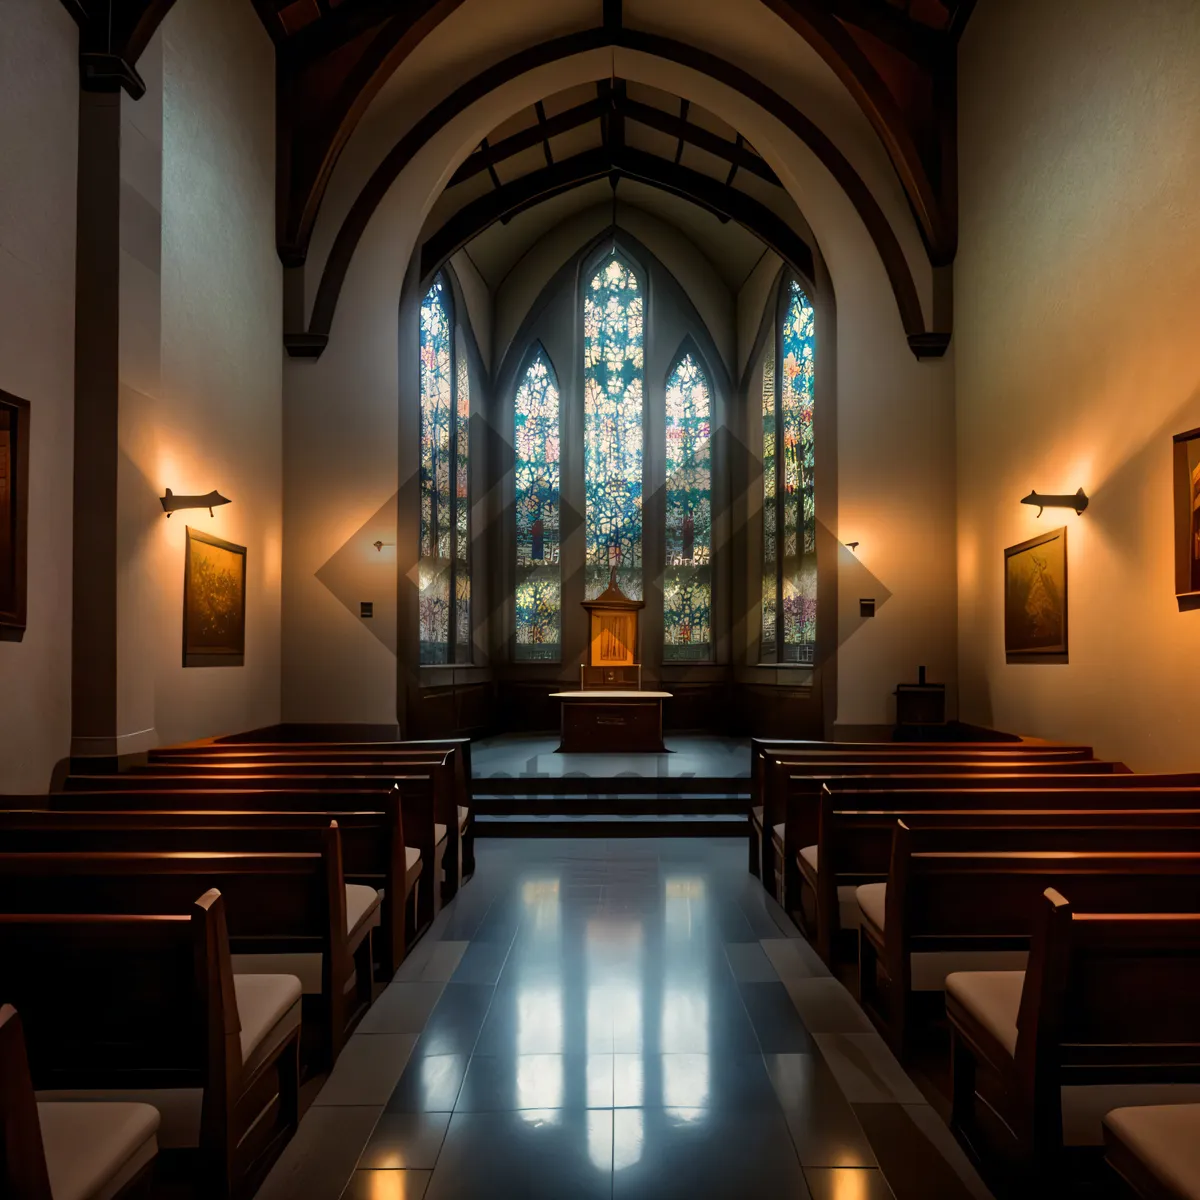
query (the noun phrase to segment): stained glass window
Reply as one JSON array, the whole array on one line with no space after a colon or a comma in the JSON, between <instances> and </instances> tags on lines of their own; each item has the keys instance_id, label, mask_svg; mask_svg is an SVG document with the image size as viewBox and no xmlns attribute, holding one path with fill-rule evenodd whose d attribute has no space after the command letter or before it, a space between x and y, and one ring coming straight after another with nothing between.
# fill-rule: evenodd
<instances>
[{"instance_id":1,"label":"stained glass window","mask_svg":"<svg viewBox=\"0 0 1200 1200\"><path fill-rule=\"evenodd\" d=\"M711 577L712 521L711 488L711 395L708 381L698 359L689 351L680 358L666 383L665 406L666 564L664 574L664 661L703 661L712 657L712 600Z\"/></svg>"},{"instance_id":2,"label":"stained glass window","mask_svg":"<svg viewBox=\"0 0 1200 1200\"><path fill-rule=\"evenodd\" d=\"M764 371L763 402L764 444L764 538L763 655L777 651L778 661L798 663L815 662L817 587L815 498L815 447L813 429L815 369L815 312L805 293L793 279L787 285L779 348L778 390L773 372Z\"/></svg>"},{"instance_id":3,"label":"stained glass window","mask_svg":"<svg viewBox=\"0 0 1200 1200\"><path fill-rule=\"evenodd\" d=\"M458 354L448 285L444 275L437 275L420 309L420 495L421 507L420 560L418 568L420 661L428 664L470 660L469 491L469 379L466 356ZM456 649L451 654L451 631Z\"/></svg>"},{"instance_id":4,"label":"stained glass window","mask_svg":"<svg viewBox=\"0 0 1200 1200\"><path fill-rule=\"evenodd\" d=\"M627 597L642 599L643 395L643 340L644 296L637 277L631 267L614 253L594 274L584 289L584 446L586 513L585 596L592 599L605 590L612 576Z\"/></svg>"},{"instance_id":5,"label":"stained glass window","mask_svg":"<svg viewBox=\"0 0 1200 1200\"><path fill-rule=\"evenodd\" d=\"M559 389L554 370L543 348L538 345L526 369L514 397L514 493L516 520L516 580L515 587L516 633L515 658L519 661L558 661L561 656L560 473Z\"/></svg>"}]
</instances>

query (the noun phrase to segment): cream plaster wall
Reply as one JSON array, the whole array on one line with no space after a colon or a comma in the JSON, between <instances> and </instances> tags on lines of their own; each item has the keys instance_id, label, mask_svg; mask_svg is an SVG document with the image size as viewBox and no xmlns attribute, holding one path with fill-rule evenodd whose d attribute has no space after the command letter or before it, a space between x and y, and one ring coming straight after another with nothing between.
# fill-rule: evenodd
<instances>
[{"instance_id":1,"label":"cream plaster wall","mask_svg":"<svg viewBox=\"0 0 1200 1200\"><path fill-rule=\"evenodd\" d=\"M78 110L78 34L74 23L58 0L5 0L0 41L0 262L0 387L31 402L30 522L27 630L21 642L0 641L0 792L36 792L46 790L55 763L69 753L71 709L71 565L74 360L75 231Z\"/></svg>"},{"instance_id":2,"label":"cream plaster wall","mask_svg":"<svg viewBox=\"0 0 1200 1200\"><path fill-rule=\"evenodd\" d=\"M1195 766L1195 664L1200 658L1200 612L1179 613L1174 599L1170 435L1200 426L1200 7L1190 0L1130 5L1119 0L982 0L961 47L959 128L962 226L956 280L959 495L959 638L964 717L1035 735L1083 740L1143 771ZM1002 549L1061 523L1069 526L1069 665L1005 665L1002 606ZM1028 491L1073 492L1082 485L1093 500L1084 516L1044 514L1017 503Z\"/></svg>"},{"instance_id":3,"label":"cream plaster wall","mask_svg":"<svg viewBox=\"0 0 1200 1200\"><path fill-rule=\"evenodd\" d=\"M274 246L274 50L252 8L238 0L180 0L162 26L162 169L161 382L134 417L128 452L138 485L131 490L141 528L135 556L151 586L146 610L155 615L154 633L142 631L143 653L152 639L154 651L154 719L159 742L170 742L273 723L280 714L280 616L282 561L282 271ZM244 668L182 668L182 594L186 524L247 547L247 624ZM204 493L215 487L232 501L227 507L163 517L155 499L168 486L178 493Z\"/></svg>"}]
</instances>

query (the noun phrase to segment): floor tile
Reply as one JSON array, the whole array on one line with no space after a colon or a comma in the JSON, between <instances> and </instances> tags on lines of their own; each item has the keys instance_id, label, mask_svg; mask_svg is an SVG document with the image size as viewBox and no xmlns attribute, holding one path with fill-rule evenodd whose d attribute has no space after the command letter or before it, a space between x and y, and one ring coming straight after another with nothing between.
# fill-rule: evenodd
<instances>
[{"instance_id":1,"label":"floor tile","mask_svg":"<svg viewBox=\"0 0 1200 1200\"><path fill-rule=\"evenodd\" d=\"M431 1169L435 1166L450 1119L450 1112L385 1112L380 1118L358 1162L359 1169Z\"/></svg>"},{"instance_id":2,"label":"floor tile","mask_svg":"<svg viewBox=\"0 0 1200 1200\"><path fill-rule=\"evenodd\" d=\"M366 1170L360 1169L355 1171L343 1195L341 1200L423 1200L432 1172L425 1170Z\"/></svg>"},{"instance_id":3,"label":"floor tile","mask_svg":"<svg viewBox=\"0 0 1200 1200\"><path fill-rule=\"evenodd\" d=\"M521 1112L456 1113L452 1118L443 1149L426 1194L426 1200L478 1200L485 1197L509 1197L532 1200L609 1200L612 1189L613 1113L609 1110L529 1110Z\"/></svg>"},{"instance_id":4,"label":"floor tile","mask_svg":"<svg viewBox=\"0 0 1200 1200\"><path fill-rule=\"evenodd\" d=\"M875 1167L876 1159L860 1123L830 1070L819 1055L801 1054L766 1055L765 1066L785 1115L800 1162L804 1167L839 1168Z\"/></svg>"},{"instance_id":5,"label":"floor tile","mask_svg":"<svg viewBox=\"0 0 1200 1200\"><path fill-rule=\"evenodd\" d=\"M613 1055L540 1055L472 1056L455 1108L457 1112L544 1109L612 1108L613 1104Z\"/></svg>"},{"instance_id":6,"label":"floor tile","mask_svg":"<svg viewBox=\"0 0 1200 1200\"><path fill-rule=\"evenodd\" d=\"M619 1108L710 1108L752 1111L777 1111L780 1105L760 1054L728 1054L708 1055L683 1053L659 1055L619 1054L614 1056L614 1105Z\"/></svg>"},{"instance_id":7,"label":"floor tile","mask_svg":"<svg viewBox=\"0 0 1200 1200\"><path fill-rule=\"evenodd\" d=\"M828 969L808 944L801 939L774 937L760 941L764 952L774 967L780 979L786 983L798 980L823 977L830 977Z\"/></svg>"},{"instance_id":8,"label":"floor tile","mask_svg":"<svg viewBox=\"0 0 1200 1200\"><path fill-rule=\"evenodd\" d=\"M932 1145L940 1152L972 1194L980 1200L991 1200L991 1193L953 1134L935 1110L927 1104L908 1104L904 1106L907 1116L921 1131Z\"/></svg>"},{"instance_id":9,"label":"floor tile","mask_svg":"<svg viewBox=\"0 0 1200 1200\"><path fill-rule=\"evenodd\" d=\"M618 1200L737 1200L753 1196L770 1196L774 1200L799 1200L809 1195L781 1112L741 1113L699 1109L617 1109L613 1115L613 1199Z\"/></svg>"},{"instance_id":10,"label":"floor tile","mask_svg":"<svg viewBox=\"0 0 1200 1200\"><path fill-rule=\"evenodd\" d=\"M741 984L739 989L763 1053L804 1053L812 1050L812 1042L783 984L777 982Z\"/></svg>"},{"instance_id":11,"label":"floor tile","mask_svg":"<svg viewBox=\"0 0 1200 1200\"><path fill-rule=\"evenodd\" d=\"M397 981L389 985L377 999L358 1026L356 1034L381 1034L420 1033L424 1028L446 985L439 981Z\"/></svg>"},{"instance_id":12,"label":"floor tile","mask_svg":"<svg viewBox=\"0 0 1200 1200\"><path fill-rule=\"evenodd\" d=\"M378 1107L312 1107L304 1117L297 1132L285 1149L258 1193L255 1200L294 1200L302 1195L306 1200L336 1200L340 1197L379 1116Z\"/></svg>"},{"instance_id":13,"label":"floor tile","mask_svg":"<svg viewBox=\"0 0 1200 1200\"><path fill-rule=\"evenodd\" d=\"M452 1112L465 1074L468 1058L464 1055L444 1056L414 1056L408 1063L387 1103L387 1112Z\"/></svg>"},{"instance_id":14,"label":"floor tile","mask_svg":"<svg viewBox=\"0 0 1200 1200\"><path fill-rule=\"evenodd\" d=\"M381 1107L387 1103L411 1056L417 1039L413 1034L377 1034L352 1036L343 1048L333 1071L314 1101L314 1106L376 1105Z\"/></svg>"},{"instance_id":15,"label":"floor tile","mask_svg":"<svg viewBox=\"0 0 1200 1200\"><path fill-rule=\"evenodd\" d=\"M452 976L452 982L458 984L478 984L493 985L497 982L509 952L509 947L501 942L476 941L469 943Z\"/></svg>"},{"instance_id":16,"label":"floor tile","mask_svg":"<svg viewBox=\"0 0 1200 1200\"><path fill-rule=\"evenodd\" d=\"M830 978L792 979L785 983L786 989L807 1030L812 1034L833 1033L874 1033L871 1023L852 996L838 980Z\"/></svg>"},{"instance_id":17,"label":"floor tile","mask_svg":"<svg viewBox=\"0 0 1200 1200\"><path fill-rule=\"evenodd\" d=\"M422 1032L417 1049L418 1055L469 1055L473 1050L492 1001L494 989L488 985L447 983Z\"/></svg>"},{"instance_id":18,"label":"floor tile","mask_svg":"<svg viewBox=\"0 0 1200 1200\"><path fill-rule=\"evenodd\" d=\"M844 1095L850 1102L858 1104L900 1102L905 1103L922 1103L924 1098L876 1033L829 1033L814 1035L814 1039L839 1084Z\"/></svg>"},{"instance_id":19,"label":"floor tile","mask_svg":"<svg viewBox=\"0 0 1200 1200\"><path fill-rule=\"evenodd\" d=\"M470 943L466 941L457 941L444 940L433 943L430 955L421 971L420 978L426 981L449 981L453 976Z\"/></svg>"},{"instance_id":20,"label":"floor tile","mask_svg":"<svg viewBox=\"0 0 1200 1200\"><path fill-rule=\"evenodd\" d=\"M837 1168L806 1168L804 1172L813 1200L894 1200L893 1194L881 1172L875 1169Z\"/></svg>"},{"instance_id":21,"label":"floor tile","mask_svg":"<svg viewBox=\"0 0 1200 1200\"><path fill-rule=\"evenodd\" d=\"M896 1200L928 1200L932 1195L944 1200L972 1200L980 1195L968 1186L938 1149L910 1117L905 1105L890 1103L855 1104L856 1111Z\"/></svg>"},{"instance_id":22,"label":"floor tile","mask_svg":"<svg viewBox=\"0 0 1200 1200\"><path fill-rule=\"evenodd\" d=\"M742 983L779 983L779 976L764 952L760 943L756 941L747 943L726 943L725 952L735 979Z\"/></svg>"}]
</instances>

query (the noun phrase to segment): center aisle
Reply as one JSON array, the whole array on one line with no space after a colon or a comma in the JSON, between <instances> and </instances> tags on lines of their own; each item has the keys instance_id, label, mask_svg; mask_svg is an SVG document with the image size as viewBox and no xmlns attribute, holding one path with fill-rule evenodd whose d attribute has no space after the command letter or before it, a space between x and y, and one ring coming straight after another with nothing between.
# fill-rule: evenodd
<instances>
[{"instance_id":1,"label":"center aisle","mask_svg":"<svg viewBox=\"0 0 1200 1200\"><path fill-rule=\"evenodd\" d=\"M492 1200L497 1197L618 1200L763 1196L825 1200L952 1200L989 1195L948 1133L859 1010L745 868L745 839L480 840L475 877L438 919L360 1026L259 1196L266 1200L305 1196L314 1200Z\"/></svg>"}]
</instances>

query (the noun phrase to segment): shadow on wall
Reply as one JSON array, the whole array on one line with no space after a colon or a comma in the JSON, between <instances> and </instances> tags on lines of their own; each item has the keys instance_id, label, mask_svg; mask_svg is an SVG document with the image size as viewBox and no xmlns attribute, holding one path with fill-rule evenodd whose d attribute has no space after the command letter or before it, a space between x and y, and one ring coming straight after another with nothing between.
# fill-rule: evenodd
<instances>
[{"instance_id":1,"label":"shadow on wall","mask_svg":"<svg viewBox=\"0 0 1200 1200\"><path fill-rule=\"evenodd\" d=\"M316 577L350 613L352 617L396 657L397 653L397 611L396 554L398 493L391 496L316 572ZM370 605L369 611L363 608L364 603Z\"/></svg>"}]
</instances>

